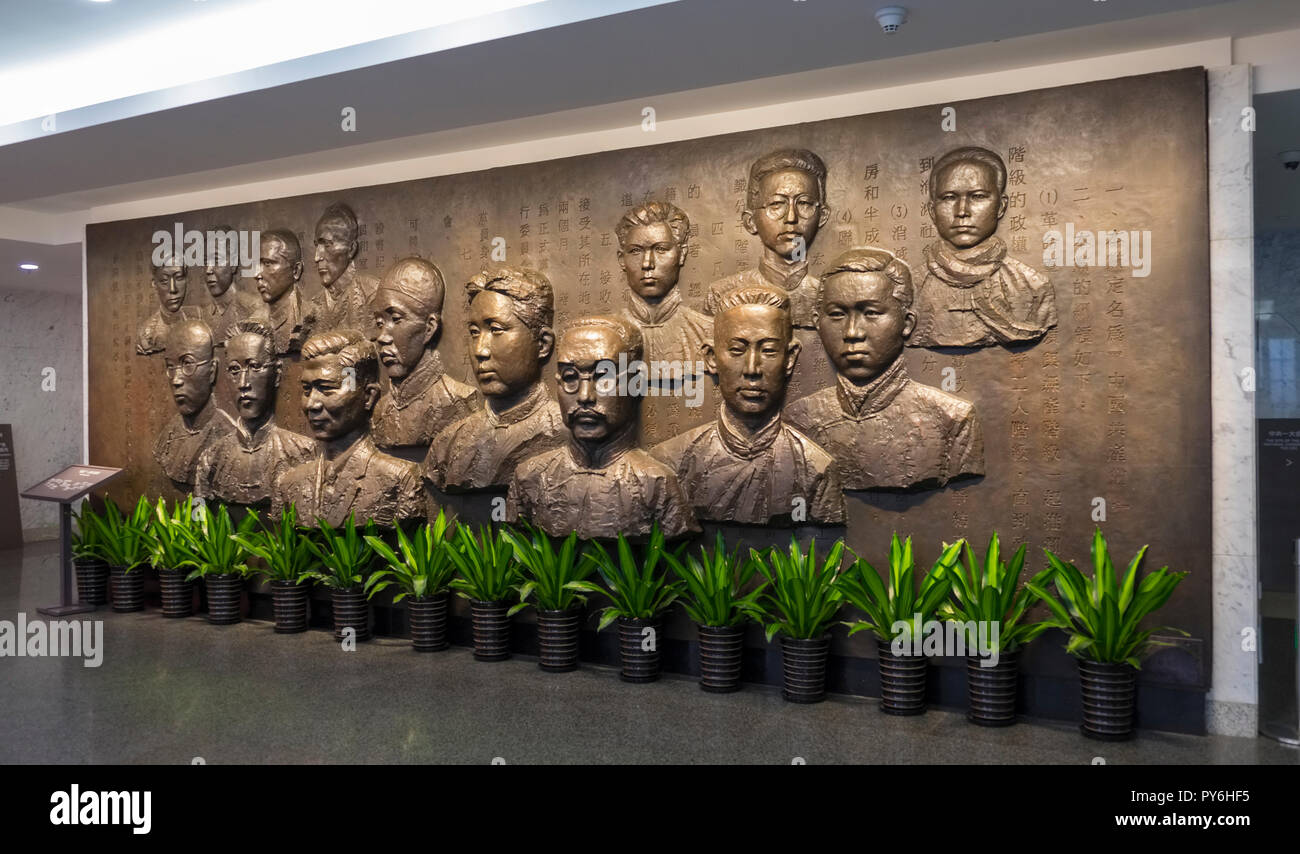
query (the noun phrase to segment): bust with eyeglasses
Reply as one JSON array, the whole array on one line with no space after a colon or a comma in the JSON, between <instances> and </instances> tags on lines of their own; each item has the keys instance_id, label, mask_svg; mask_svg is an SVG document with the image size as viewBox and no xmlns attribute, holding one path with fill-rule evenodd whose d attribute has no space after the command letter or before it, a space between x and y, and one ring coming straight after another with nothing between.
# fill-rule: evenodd
<instances>
[{"instance_id":1,"label":"bust with eyeglasses","mask_svg":"<svg viewBox=\"0 0 1300 854\"><path fill-rule=\"evenodd\" d=\"M202 453L222 435L232 429L232 422L228 414L218 408L212 398L217 372L214 356L213 336L208 326L200 320L186 320L169 331L164 366L177 412L157 438L153 451L154 458L177 488L189 492L195 483L198 460Z\"/></svg>"},{"instance_id":2,"label":"bust with eyeglasses","mask_svg":"<svg viewBox=\"0 0 1300 854\"><path fill-rule=\"evenodd\" d=\"M237 417L234 421L234 429L221 435L203 451L199 458L195 481L195 496L258 508L270 505L273 482L283 471L313 458L315 445L312 439L279 427L275 421L276 394L282 375L282 362L275 354L274 333L260 321L242 320L235 323L225 344L225 357L219 361L236 395Z\"/></svg>"}]
</instances>

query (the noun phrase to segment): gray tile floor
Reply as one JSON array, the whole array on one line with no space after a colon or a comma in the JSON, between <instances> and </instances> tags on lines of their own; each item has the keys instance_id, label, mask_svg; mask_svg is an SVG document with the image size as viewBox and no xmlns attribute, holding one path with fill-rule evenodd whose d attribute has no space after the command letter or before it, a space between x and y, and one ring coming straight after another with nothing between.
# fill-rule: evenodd
<instances>
[{"instance_id":1,"label":"gray tile floor","mask_svg":"<svg viewBox=\"0 0 1300 854\"><path fill-rule=\"evenodd\" d=\"M86 669L79 659L0 658L0 763L190 763L197 757L208 763L489 763L498 757L508 763L859 763L960 764L976 763L1079 764L1101 757L1109 764L1253 763L1300 764L1300 752L1263 739L1141 733L1134 742L1115 745L1086 741L1072 725L1032 722L994 731L970 726L960 714L933 710L919 718L893 718L880 713L873 700L835 696L813 707L785 703L776 690L751 686L731 695L706 695L691 679L671 677L650 685L627 685L611 669L590 667L568 674L544 674L530 658L480 664L465 647L421 656L399 639L377 639L344 653L326 631L280 637L263 621L216 628L200 617L166 621L153 609L137 614L114 614L105 607L85 617L104 620L103 666ZM52 544L0 553L0 619L16 620L19 610L36 619L36 607L57 601L57 553Z\"/></svg>"}]
</instances>

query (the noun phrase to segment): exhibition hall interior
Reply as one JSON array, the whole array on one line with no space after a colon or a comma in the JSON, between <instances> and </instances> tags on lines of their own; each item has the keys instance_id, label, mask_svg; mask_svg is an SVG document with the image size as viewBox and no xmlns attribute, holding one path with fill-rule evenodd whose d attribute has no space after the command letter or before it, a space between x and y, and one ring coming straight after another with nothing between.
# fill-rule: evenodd
<instances>
[{"instance_id":1,"label":"exhibition hall interior","mask_svg":"<svg viewBox=\"0 0 1300 854\"><path fill-rule=\"evenodd\" d=\"M0 763L79 766L443 764L1300 765L1297 642L1300 509L1300 5L1292 0L875 0L2 0L0 33Z\"/></svg>"}]
</instances>

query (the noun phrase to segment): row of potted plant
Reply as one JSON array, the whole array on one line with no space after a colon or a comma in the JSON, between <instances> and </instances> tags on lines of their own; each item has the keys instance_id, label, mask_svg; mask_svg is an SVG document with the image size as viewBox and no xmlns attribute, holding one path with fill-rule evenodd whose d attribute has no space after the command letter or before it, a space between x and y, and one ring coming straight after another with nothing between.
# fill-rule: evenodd
<instances>
[{"instance_id":1,"label":"row of potted plant","mask_svg":"<svg viewBox=\"0 0 1300 854\"><path fill-rule=\"evenodd\" d=\"M1165 604L1185 574L1162 568L1138 578L1146 546L1117 574L1100 529L1093 534L1091 577L1044 549L1048 565L1021 585L1028 547L1022 544L1006 562L996 532L981 559L966 540L947 545L930 569L917 571L910 539L891 538L888 569L884 574L838 541L821 557L814 540L805 549L794 539L788 549L728 550L721 535L695 553L667 546L658 528L638 547L621 536L612 544L552 538L529 526L468 527L441 514L427 525L383 534L372 526L299 526L291 506L275 524L265 524L251 511L235 526L226 508L185 501L153 504L142 498L128 517L109 502L100 515L83 506L75 552L82 560L99 559L111 566L114 610L143 608L140 567L150 562L159 570L165 616L190 615L194 579L204 578L210 622L238 622L243 576L256 573L271 583L276 632L305 631L308 580L331 588L336 637L370 638L368 599L391 587L407 610L413 649L424 652L447 648L448 597L453 593L469 600L476 659L491 661L509 658L511 616L527 607L536 609L540 668L558 672L577 668L580 626L589 595L603 596L598 632L617 622L622 679L639 683L659 678L662 618L676 602L698 626L701 688L716 693L740 688L745 624L762 624L768 641L781 638L785 699L806 704L824 699L831 631L846 604L861 613L843 622L851 635L866 630L877 639L883 711L901 716L924 713L928 662L921 640L937 623L953 627L967 645L969 720L985 726L1015 723L1020 653L1047 628L1061 628L1069 639L1066 650L1077 657L1084 699L1084 733L1101 739L1132 736L1137 672L1142 657L1161 642L1141 622ZM1031 619L1031 610L1041 601L1047 610L1043 619ZM994 626L998 632L977 637L977 627Z\"/></svg>"}]
</instances>

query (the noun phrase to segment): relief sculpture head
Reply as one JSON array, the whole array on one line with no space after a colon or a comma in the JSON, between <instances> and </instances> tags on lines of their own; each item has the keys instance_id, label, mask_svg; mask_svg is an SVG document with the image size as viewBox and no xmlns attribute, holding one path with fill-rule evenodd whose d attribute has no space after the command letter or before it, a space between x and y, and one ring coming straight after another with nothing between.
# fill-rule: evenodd
<instances>
[{"instance_id":1,"label":"relief sculpture head","mask_svg":"<svg viewBox=\"0 0 1300 854\"><path fill-rule=\"evenodd\" d=\"M522 268L502 267L475 275L465 286L469 298L468 331L471 366L480 390L485 397L505 401L524 397L540 380L542 367L551 355L555 342L553 329L553 289L547 277L540 272Z\"/></svg>"},{"instance_id":2,"label":"relief sculpture head","mask_svg":"<svg viewBox=\"0 0 1300 854\"><path fill-rule=\"evenodd\" d=\"M865 384L885 371L900 355L916 324L916 314L912 306L914 293L910 271L904 262L886 250L872 247L849 249L833 259L821 276L818 331L830 360L840 374L855 384Z\"/></svg>"},{"instance_id":3,"label":"relief sculpture head","mask_svg":"<svg viewBox=\"0 0 1300 854\"><path fill-rule=\"evenodd\" d=\"M378 356L390 380L398 382L413 371L425 354L435 344L440 329L445 290L444 278L438 267L430 261L415 256L399 260L385 275L372 303L377 333Z\"/></svg>"}]
</instances>

